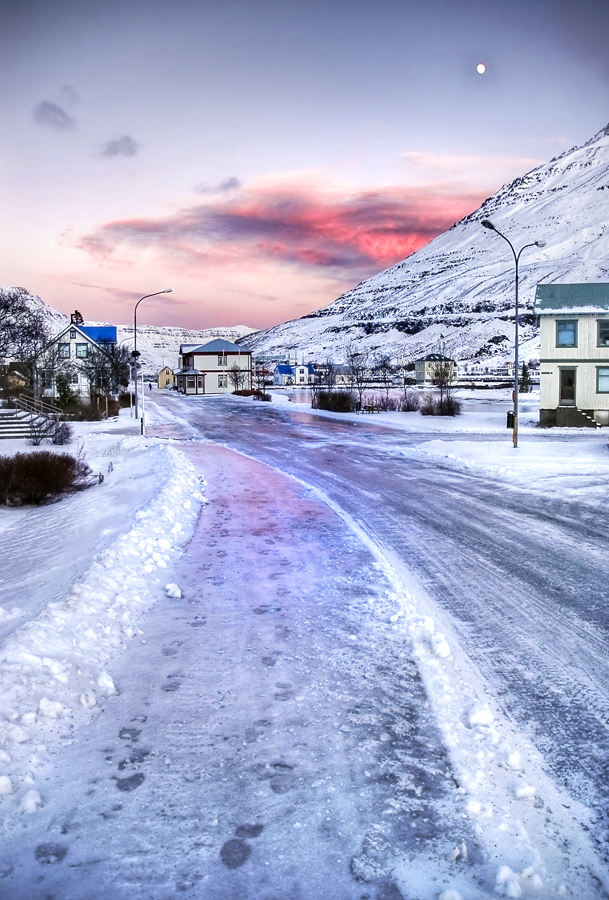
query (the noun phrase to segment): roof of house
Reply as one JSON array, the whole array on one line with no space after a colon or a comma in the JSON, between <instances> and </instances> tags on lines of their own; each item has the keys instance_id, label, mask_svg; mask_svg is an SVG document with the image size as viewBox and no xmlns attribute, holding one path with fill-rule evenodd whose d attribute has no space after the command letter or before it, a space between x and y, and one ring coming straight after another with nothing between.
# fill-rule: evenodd
<instances>
[{"instance_id":1,"label":"roof of house","mask_svg":"<svg viewBox=\"0 0 609 900\"><path fill-rule=\"evenodd\" d=\"M276 365L275 370L275 374L278 374L290 376L293 375L293 367L288 364L280 364L282 363Z\"/></svg>"},{"instance_id":2,"label":"roof of house","mask_svg":"<svg viewBox=\"0 0 609 900\"><path fill-rule=\"evenodd\" d=\"M228 353L226 352L245 354L249 354L252 352L236 344L219 338L202 345L186 344L180 346L180 351L182 355L189 353Z\"/></svg>"},{"instance_id":3,"label":"roof of house","mask_svg":"<svg viewBox=\"0 0 609 900\"><path fill-rule=\"evenodd\" d=\"M582 284L538 284L536 288L535 311L541 314L551 314L555 312L566 313L589 313L609 311L609 283L584 283Z\"/></svg>"},{"instance_id":4,"label":"roof of house","mask_svg":"<svg viewBox=\"0 0 609 900\"><path fill-rule=\"evenodd\" d=\"M429 362L439 362L443 361L448 362L455 362L452 359L441 354L437 353L430 353L424 357L417 360L416 359L416 363Z\"/></svg>"},{"instance_id":5,"label":"roof of house","mask_svg":"<svg viewBox=\"0 0 609 900\"><path fill-rule=\"evenodd\" d=\"M101 325L91 326L85 326L72 322L67 325L50 340L45 346L43 352L66 336L70 331L74 330L86 340L98 345L102 348L107 344L117 342L117 330L116 326Z\"/></svg>"},{"instance_id":6,"label":"roof of house","mask_svg":"<svg viewBox=\"0 0 609 900\"><path fill-rule=\"evenodd\" d=\"M102 325L81 325L76 326L79 330L96 343L117 343L117 330L116 326ZM71 327L75 327L73 323Z\"/></svg>"}]
</instances>

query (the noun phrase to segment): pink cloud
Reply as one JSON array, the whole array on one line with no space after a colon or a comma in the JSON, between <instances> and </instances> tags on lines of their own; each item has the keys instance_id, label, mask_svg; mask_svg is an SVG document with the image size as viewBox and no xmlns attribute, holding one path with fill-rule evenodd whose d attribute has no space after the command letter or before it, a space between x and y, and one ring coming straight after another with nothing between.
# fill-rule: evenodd
<instances>
[{"instance_id":1,"label":"pink cloud","mask_svg":"<svg viewBox=\"0 0 609 900\"><path fill-rule=\"evenodd\" d=\"M193 273L240 260L285 265L310 272L317 271L357 281L399 261L417 250L475 208L483 198L473 193L454 194L447 190L435 192L430 188L387 187L354 193L283 181L280 185L268 183L239 190L236 195L211 197L163 218L137 218L106 223L80 240L78 245L96 258L116 259L139 252L174 259Z\"/></svg>"}]
</instances>

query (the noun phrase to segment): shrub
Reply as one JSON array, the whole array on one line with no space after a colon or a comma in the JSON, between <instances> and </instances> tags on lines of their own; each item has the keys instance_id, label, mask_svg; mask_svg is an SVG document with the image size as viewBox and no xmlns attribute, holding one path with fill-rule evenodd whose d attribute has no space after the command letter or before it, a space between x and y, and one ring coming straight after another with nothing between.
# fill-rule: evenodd
<instances>
[{"instance_id":1,"label":"shrub","mask_svg":"<svg viewBox=\"0 0 609 900\"><path fill-rule=\"evenodd\" d=\"M445 396L441 398L430 393L425 393L420 402L420 409L421 415L428 416L456 416L460 414L462 409L462 404L460 400L451 395Z\"/></svg>"},{"instance_id":2,"label":"shrub","mask_svg":"<svg viewBox=\"0 0 609 900\"><path fill-rule=\"evenodd\" d=\"M261 390L257 389L253 391L253 396L255 400L266 401L270 402L272 399L271 395Z\"/></svg>"},{"instance_id":3,"label":"shrub","mask_svg":"<svg viewBox=\"0 0 609 900\"><path fill-rule=\"evenodd\" d=\"M348 391L317 391L313 394L312 401L312 408L338 412L352 412L356 411L357 405L355 395Z\"/></svg>"},{"instance_id":4,"label":"shrub","mask_svg":"<svg viewBox=\"0 0 609 900\"><path fill-rule=\"evenodd\" d=\"M26 504L38 505L46 502L62 493L87 487L87 479L91 474L91 470L84 460L64 453L60 454L42 450L27 454L19 453L13 456L0 456L0 503L12 506Z\"/></svg>"},{"instance_id":5,"label":"shrub","mask_svg":"<svg viewBox=\"0 0 609 900\"><path fill-rule=\"evenodd\" d=\"M58 421L54 423L51 435L51 442L55 445L64 445L70 443L72 439L72 426L66 421Z\"/></svg>"},{"instance_id":6,"label":"shrub","mask_svg":"<svg viewBox=\"0 0 609 900\"><path fill-rule=\"evenodd\" d=\"M430 416L437 415L436 404L436 399L432 393L424 393L420 399L419 404L419 410L422 416Z\"/></svg>"},{"instance_id":7,"label":"shrub","mask_svg":"<svg viewBox=\"0 0 609 900\"><path fill-rule=\"evenodd\" d=\"M408 411L418 411L420 406L420 395L414 391L405 391L403 395L400 399L400 410L405 412Z\"/></svg>"}]
</instances>

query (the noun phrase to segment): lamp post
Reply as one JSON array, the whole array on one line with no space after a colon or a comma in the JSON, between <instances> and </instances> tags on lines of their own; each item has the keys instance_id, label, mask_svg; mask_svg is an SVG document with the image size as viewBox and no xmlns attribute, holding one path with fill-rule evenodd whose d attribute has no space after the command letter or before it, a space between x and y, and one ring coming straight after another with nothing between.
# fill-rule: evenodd
<instances>
[{"instance_id":1,"label":"lamp post","mask_svg":"<svg viewBox=\"0 0 609 900\"><path fill-rule=\"evenodd\" d=\"M515 336L514 340L515 348L514 379L513 412L513 444L514 448L518 448L518 413L519 391L519 262L522 252L529 247L536 247L543 248L547 244L542 239L525 245L517 252L509 239L497 229L495 225L487 218L481 221L482 226L495 232L508 243L513 254L515 265Z\"/></svg>"},{"instance_id":2,"label":"lamp post","mask_svg":"<svg viewBox=\"0 0 609 900\"><path fill-rule=\"evenodd\" d=\"M137 348L137 309L139 305L144 299L166 293L170 293L173 289L165 289L144 296L139 299L135 305L134 310L134 347L132 353L134 372L135 414L136 419L139 418L138 395L137 361L140 354ZM143 418L140 427L142 435L143 433Z\"/></svg>"}]
</instances>

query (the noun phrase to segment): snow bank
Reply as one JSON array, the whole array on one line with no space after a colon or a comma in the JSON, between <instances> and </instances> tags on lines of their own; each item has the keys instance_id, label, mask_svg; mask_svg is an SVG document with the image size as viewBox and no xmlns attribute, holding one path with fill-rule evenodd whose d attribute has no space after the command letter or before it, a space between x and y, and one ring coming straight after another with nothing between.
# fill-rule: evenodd
<instances>
[{"instance_id":1,"label":"snow bank","mask_svg":"<svg viewBox=\"0 0 609 900\"><path fill-rule=\"evenodd\" d=\"M176 448L154 441L156 470L157 494L136 514L133 526L96 557L89 569L63 600L49 604L41 614L12 633L0 651L0 798L3 810L11 803L25 813L33 813L45 800L36 787L36 775L45 764L47 746L59 739L68 739L73 728L95 708L120 691L111 674L112 659L138 634L138 619L146 609L163 596L169 568L190 535L201 501L201 484L191 463Z\"/></svg>"}]
</instances>

